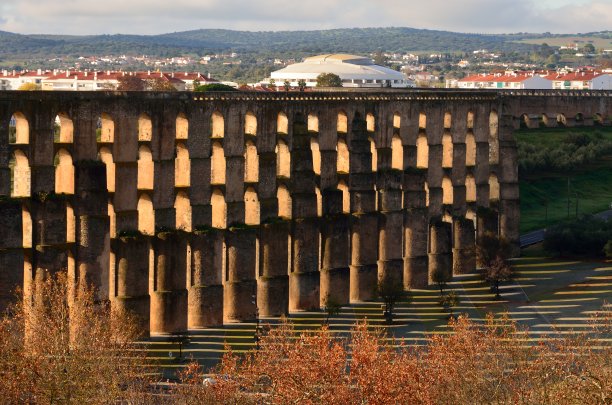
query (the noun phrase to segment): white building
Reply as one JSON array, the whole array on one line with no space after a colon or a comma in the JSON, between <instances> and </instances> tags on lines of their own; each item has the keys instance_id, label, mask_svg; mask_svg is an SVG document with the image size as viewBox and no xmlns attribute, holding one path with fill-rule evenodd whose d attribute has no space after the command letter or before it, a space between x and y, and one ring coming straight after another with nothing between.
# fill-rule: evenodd
<instances>
[{"instance_id":1,"label":"white building","mask_svg":"<svg viewBox=\"0 0 612 405\"><path fill-rule=\"evenodd\" d=\"M482 74L471 75L455 82L456 87L466 89L553 89L553 83L549 78L540 76L539 74L532 72L508 72L504 73Z\"/></svg>"},{"instance_id":2,"label":"white building","mask_svg":"<svg viewBox=\"0 0 612 405\"><path fill-rule=\"evenodd\" d=\"M327 54L306 58L303 62L290 65L271 74L271 77L261 84L267 84L272 78L278 86L282 86L286 80L294 87L298 87L298 81L304 80L309 88L316 86L317 78L321 73L332 73L338 75L342 81L344 87L388 87L401 88L411 86L411 82L401 73L383 66L375 65L370 58L360 56L343 54Z\"/></svg>"},{"instance_id":3,"label":"white building","mask_svg":"<svg viewBox=\"0 0 612 405\"><path fill-rule=\"evenodd\" d=\"M580 90L612 90L612 74L596 71L580 71L566 74L554 74L547 77L548 79L552 81L554 89Z\"/></svg>"}]
</instances>

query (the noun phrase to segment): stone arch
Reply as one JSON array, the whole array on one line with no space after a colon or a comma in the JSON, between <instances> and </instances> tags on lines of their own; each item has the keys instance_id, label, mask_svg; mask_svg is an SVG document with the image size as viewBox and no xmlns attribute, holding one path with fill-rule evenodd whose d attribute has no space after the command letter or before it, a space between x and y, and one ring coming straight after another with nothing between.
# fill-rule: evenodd
<instances>
[{"instance_id":1,"label":"stone arch","mask_svg":"<svg viewBox=\"0 0 612 405\"><path fill-rule=\"evenodd\" d=\"M394 129L400 129L401 123L401 116L399 112L395 112L393 118L393 125Z\"/></svg>"},{"instance_id":2,"label":"stone arch","mask_svg":"<svg viewBox=\"0 0 612 405\"><path fill-rule=\"evenodd\" d=\"M66 243L72 243L76 242L76 219L73 208L71 204L67 203L66 206Z\"/></svg>"},{"instance_id":3,"label":"stone arch","mask_svg":"<svg viewBox=\"0 0 612 405\"><path fill-rule=\"evenodd\" d=\"M53 125L54 125L54 143L73 143L74 126L72 121L66 113L60 112L55 118Z\"/></svg>"},{"instance_id":4,"label":"stone arch","mask_svg":"<svg viewBox=\"0 0 612 405\"><path fill-rule=\"evenodd\" d=\"M499 164L499 138L498 134L499 126L498 113L494 110L492 110L489 115L489 160L491 164Z\"/></svg>"},{"instance_id":5,"label":"stone arch","mask_svg":"<svg viewBox=\"0 0 612 405\"><path fill-rule=\"evenodd\" d=\"M340 133L347 133L348 131L348 120L347 115L344 111L340 111L338 114L337 119L337 132Z\"/></svg>"},{"instance_id":6,"label":"stone arch","mask_svg":"<svg viewBox=\"0 0 612 405\"><path fill-rule=\"evenodd\" d=\"M189 129L189 122L187 118L184 113L179 113L176 119L176 124L175 122L176 128L175 127L176 132L176 139L179 140L186 140L188 139Z\"/></svg>"},{"instance_id":7,"label":"stone arch","mask_svg":"<svg viewBox=\"0 0 612 405\"><path fill-rule=\"evenodd\" d=\"M450 130L452 125L452 116L450 112L445 112L444 117L444 129L446 130Z\"/></svg>"},{"instance_id":8,"label":"stone arch","mask_svg":"<svg viewBox=\"0 0 612 405\"><path fill-rule=\"evenodd\" d=\"M337 185L338 190L342 191L342 212L345 213L349 213L350 211L350 196L348 187L344 180L342 180L338 182L338 187Z\"/></svg>"},{"instance_id":9,"label":"stone arch","mask_svg":"<svg viewBox=\"0 0 612 405\"><path fill-rule=\"evenodd\" d=\"M75 171L71 154L67 150L62 148L57 153L54 160L55 170L55 194L74 194L74 185Z\"/></svg>"},{"instance_id":10,"label":"stone arch","mask_svg":"<svg viewBox=\"0 0 612 405\"><path fill-rule=\"evenodd\" d=\"M465 217L467 218L465 219L471 220L474 224L474 231L476 231L477 215L475 210L471 208L469 208L466 213Z\"/></svg>"},{"instance_id":11,"label":"stone arch","mask_svg":"<svg viewBox=\"0 0 612 405\"><path fill-rule=\"evenodd\" d=\"M250 112L247 112L245 116L244 127L244 134L256 136L257 134L258 125L257 122L257 118L254 113Z\"/></svg>"},{"instance_id":12,"label":"stone arch","mask_svg":"<svg viewBox=\"0 0 612 405\"><path fill-rule=\"evenodd\" d=\"M402 141L399 135L395 134L392 139L392 169L403 170L404 160L404 153Z\"/></svg>"},{"instance_id":13,"label":"stone arch","mask_svg":"<svg viewBox=\"0 0 612 405\"><path fill-rule=\"evenodd\" d=\"M468 130L465 141L466 145L466 166L476 166L476 143L474 134L472 130Z\"/></svg>"},{"instance_id":14,"label":"stone arch","mask_svg":"<svg viewBox=\"0 0 612 405\"><path fill-rule=\"evenodd\" d=\"M115 124L111 116L103 112L100 117L98 122L97 135L98 142L103 143L113 143L115 134Z\"/></svg>"},{"instance_id":15,"label":"stone arch","mask_svg":"<svg viewBox=\"0 0 612 405\"><path fill-rule=\"evenodd\" d=\"M211 138L223 138L225 133L225 121L223 116L220 112L216 111L211 115Z\"/></svg>"},{"instance_id":16,"label":"stone arch","mask_svg":"<svg viewBox=\"0 0 612 405\"><path fill-rule=\"evenodd\" d=\"M311 137L310 142L310 146L312 155L313 169L313 170L316 176L321 174L321 154L319 145L318 141L315 137Z\"/></svg>"},{"instance_id":17,"label":"stone arch","mask_svg":"<svg viewBox=\"0 0 612 405\"><path fill-rule=\"evenodd\" d=\"M371 168L372 172L376 172L378 167L378 155L377 151L376 144L373 138L369 137L368 139L370 143L371 161ZM403 160L403 156L402 154L402 158ZM401 143L401 138L400 141Z\"/></svg>"},{"instance_id":18,"label":"stone arch","mask_svg":"<svg viewBox=\"0 0 612 405\"><path fill-rule=\"evenodd\" d=\"M442 137L442 153L443 151L442 160L442 168L452 168L453 164L453 142L451 133L446 129Z\"/></svg>"},{"instance_id":19,"label":"stone arch","mask_svg":"<svg viewBox=\"0 0 612 405\"><path fill-rule=\"evenodd\" d=\"M429 189L428 182L424 182L425 200L425 204L427 208L429 205Z\"/></svg>"},{"instance_id":20,"label":"stone arch","mask_svg":"<svg viewBox=\"0 0 612 405\"><path fill-rule=\"evenodd\" d=\"M29 123L27 119L23 113L19 112L15 112L11 117L9 124L9 143L14 144L29 144Z\"/></svg>"},{"instance_id":21,"label":"stone arch","mask_svg":"<svg viewBox=\"0 0 612 405\"><path fill-rule=\"evenodd\" d=\"M259 156L258 158L257 148L253 142L247 140L245 147L245 177L244 181L248 183L255 183L259 181Z\"/></svg>"},{"instance_id":22,"label":"stone arch","mask_svg":"<svg viewBox=\"0 0 612 405\"><path fill-rule=\"evenodd\" d=\"M473 175L469 173L466 177L465 185L466 187L466 202L470 203L471 202L476 202L476 188L475 179Z\"/></svg>"},{"instance_id":23,"label":"stone arch","mask_svg":"<svg viewBox=\"0 0 612 405\"><path fill-rule=\"evenodd\" d=\"M31 193L31 170L28 158L21 150L15 150L10 160L9 165L11 172L11 197L30 197Z\"/></svg>"},{"instance_id":24,"label":"stone arch","mask_svg":"<svg viewBox=\"0 0 612 405\"><path fill-rule=\"evenodd\" d=\"M138 140L144 142L150 142L152 139L152 122L150 118L147 114L143 113L138 117Z\"/></svg>"},{"instance_id":25,"label":"stone arch","mask_svg":"<svg viewBox=\"0 0 612 405\"><path fill-rule=\"evenodd\" d=\"M212 227L222 229L226 228L227 216L227 210L226 206L225 197L221 190L217 189L214 189L211 196L212 222Z\"/></svg>"},{"instance_id":26,"label":"stone arch","mask_svg":"<svg viewBox=\"0 0 612 405\"><path fill-rule=\"evenodd\" d=\"M288 119L287 115L283 112L280 112L277 117L277 133L285 135L289 133L288 129L289 127Z\"/></svg>"},{"instance_id":27,"label":"stone arch","mask_svg":"<svg viewBox=\"0 0 612 405\"><path fill-rule=\"evenodd\" d=\"M182 143L177 143L176 147L175 170L175 187L190 187L190 160L189 153L188 149L186 145Z\"/></svg>"},{"instance_id":28,"label":"stone arch","mask_svg":"<svg viewBox=\"0 0 612 405\"><path fill-rule=\"evenodd\" d=\"M107 206L107 210L109 218L109 232L110 238L116 238L116 215L113 202L112 203L112 198L109 198L108 201Z\"/></svg>"},{"instance_id":29,"label":"stone arch","mask_svg":"<svg viewBox=\"0 0 612 405\"><path fill-rule=\"evenodd\" d=\"M567 126L567 122L566 118L564 114L557 114L557 125L563 127Z\"/></svg>"},{"instance_id":30,"label":"stone arch","mask_svg":"<svg viewBox=\"0 0 612 405\"><path fill-rule=\"evenodd\" d=\"M553 126L550 118L546 113L542 113L540 117L540 126L543 127L548 127Z\"/></svg>"},{"instance_id":31,"label":"stone arch","mask_svg":"<svg viewBox=\"0 0 612 405\"><path fill-rule=\"evenodd\" d=\"M530 118L528 114L522 114L520 117L519 124L519 128L521 129L525 129L529 128L530 124Z\"/></svg>"},{"instance_id":32,"label":"stone arch","mask_svg":"<svg viewBox=\"0 0 612 405\"><path fill-rule=\"evenodd\" d=\"M309 114L308 117L308 131L311 132L319 132L319 121L318 116L313 114Z\"/></svg>"},{"instance_id":33,"label":"stone arch","mask_svg":"<svg viewBox=\"0 0 612 405\"><path fill-rule=\"evenodd\" d=\"M454 196L453 189L453 185L451 180L449 176L444 175L442 182L443 200L443 204L446 205L452 205Z\"/></svg>"},{"instance_id":34,"label":"stone arch","mask_svg":"<svg viewBox=\"0 0 612 405\"><path fill-rule=\"evenodd\" d=\"M213 142L212 146L211 163L211 184L225 184L226 172L226 164L224 151L223 147L220 142Z\"/></svg>"},{"instance_id":35,"label":"stone arch","mask_svg":"<svg viewBox=\"0 0 612 405\"><path fill-rule=\"evenodd\" d=\"M260 225L260 206L258 196L256 191L252 187L248 187L244 193L245 213L245 224L250 225Z\"/></svg>"},{"instance_id":36,"label":"stone arch","mask_svg":"<svg viewBox=\"0 0 612 405\"><path fill-rule=\"evenodd\" d=\"M319 188L320 187L315 187L315 191L317 208L317 216L320 217L323 215L322 202L322 194Z\"/></svg>"},{"instance_id":37,"label":"stone arch","mask_svg":"<svg viewBox=\"0 0 612 405\"><path fill-rule=\"evenodd\" d=\"M603 116L599 113L595 113L593 116L593 121L594 125L603 125L604 123L604 121Z\"/></svg>"},{"instance_id":38,"label":"stone arch","mask_svg":"<svg viewBox=\"0 0 612 405\"><path fill-rule=\"evenodd\" d=\"M473 129L474 127L474 114L472 111L468 111L467 116L467 120L466 125L467 123L467 129Z\"/></svg>"},{"instance_id":39,"label":"stone arch","mask_svg":"<svg viewBox=\"0 0 612 405\"><path fill-rule=\"evenodd\" d=\"M578 125L584 125L584 115L580 112L575 115L574 120L577 126Z\"/></svg>"},{"instance_id":40,"label":"stone arch","mask_svg":"<svg viewBox=\"0 0 612 405\"><path fill-rule=\"evenodd\" d=\"M367 113L366 118L366 123L367 131L370 132L375 132L376 128L376 119L373 113Z\"/></svg>"},{"instance_id":41,"label":"stone arch","mask_svg":"<svg viewBox=\"0 0 612 405\"><path fill-rule=\"evenodd\" d=\"M155 212L153 206L152 200L148 194L142 194L139 199L137 204L138 216L138 229L142 234L147 235L154 235L155 231Z\"/></svg>"},{"instance_id":42,"label":"stone arch","mask_svg":"<svg viewBox=\"0 0 612 405\"><path fill-rule=\"evenodd\" d=\"M29 210L24 203L22 206L22 246L25 248L29 248L33 247L33 224L31 215Z\"/></svg>"},{"instance_id":43,"label":"stone arch","mask_svg":"<svg viewBox=\"0 0 612 405\"><path fill-rule=\"evenodd\" d=\"M427 117L425 113L420 113L419 116L419 129L425 130L427 127Z\"/></svg>"},{"instance_id":44,"label":"stone arch","mask_svg":"<svg viewBox=\"0 0 612 405\"><path fill-rule=\"evenodd\" d=\"M189 232L192 230L192 210L190 200L185 192L181 191L176 196L174 205L175 211L175 220L176 228Z\"/></svg>"},{"instance_id":45,"label":"stone arch","mask_svg":"<svg viewBox=\"0 0 612 405\"><path fill-rule=\"evenodd\" d=\"M137 188L140 190L153 190L154 184L154 164L152 158L152 153L148 146L140 146L139 150L138 163L138 179Z\"/></svg>"},{"instance_id":46,"label":"stone arch","mask_svg":"<svg viewBox=\"0 0 612 405\"><path fill-rule=\"evenodd\" d=\"M277 177L290 178L291 168L291 158L289 148L287 144L283 141L279 140L277 144L276 150L277 158Z\"/></svg>"},{"instance_id":47,"label":"stone arch","mask_svg":"<svg viewBox=\"0 0 612 405\"><path fill-rule=\"evenodd\" d=\"M107 184L107 188L108 192L115 192L115 165L112 153L110 149L106 147L102 147L99 151L99 158L106 166Z\"/></svg>"},{"instance_id":48,"label":"stone arch","mask_svg":"<svg viewBox=\"0 0 612 405\"><path fill-rule=\"evenodd\" d=\"M337 173L349 173L350 169L349 164L349 152L348 147L346 143L343 139L339 139L337 143Z\"/></svg>"},{"instance_id":49,"label":"stone arch","mask_svg":"<svg viewBox=\"0 0 612 405\"><path fill-rule=\"evenodd\" d=\"M496 174L492 173L489 177L489 182L490 192L489 190L490 201L498 201L500 198L500 188L498 180Z\"/></svg>"},{"instance_id":50,"label":"stone arch","mask_svg":"<svg viewBox=\"0 0 612 405\"><path fill-rule=\"evenodd\" d=\"M284 185L280 185L277 190L278 210L278 216L283 218L290 219L292 218L292 200L290 194L288 190Z\"/></svg>"},{"instance_id":51,"label":"stone arch","mask_svg":"<svg viewBox=\"0 0 612 405\"><path fill-rule=\"evenodd\" d=\"M420 132L417 138L417 144L416 142L417 150L417 168L428 168L429 158L429 147L427 137L424 132Z\"/></svg>"}]
</instances>

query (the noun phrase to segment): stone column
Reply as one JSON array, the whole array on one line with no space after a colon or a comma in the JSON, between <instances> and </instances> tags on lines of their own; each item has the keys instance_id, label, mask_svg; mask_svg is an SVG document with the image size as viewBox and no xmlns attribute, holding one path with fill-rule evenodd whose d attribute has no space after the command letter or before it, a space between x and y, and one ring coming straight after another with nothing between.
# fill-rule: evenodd
<instances>
[{"instance_id":1,"label":"stone column","mask_svg":"<svg viewBox=\"0 0 612 405\"><path fill-rule=\"evenodd\" d=\"M381 282L402 283L403 277L403 262L402 258L403 244L403 221L404 215L402 209L402 193L401 188L402 172L398 171L386 171L379 174L379 248L378 277Z\"/></svg>"},{"instance_id":2,"label":"stone column","mask_svg":"<svg viewBox=\"0 0 612 405\"><path fill-rule=\"evenodd\" d=\"M453 221L453 274L458 275L472 273L476 270L475 243L475 238L474 221L461 217L455 217Z\"/></svg>"},{"instance_id":3,"label":"stone column","mask_svg":"<svg viewBox=\"0 0 612 405\"><path fill-rule=\"evenodd\" d=\"M18 287L22 289L24 282L24 272L26 268L26 256L24 248L31 248L31 240L29 246L26 245L24 225L22 204L17 200L0 201L0 312L3 313L7 306L15 301L15 291Z\"/></svg>"},{"instance_id":4,"label":"stone column","mask_svg":"<svg viewBox=\"0 0 612 405\"><path fill-rule=\"evenodd\" d=\"M275 317L288 314L289 302L289 273L288 269L289 257L289 239L290 223L284 221L264 224L260 225L259 242L260 246L259 265L260 270L257 279L257 306L259 310L259 315L265 317Z\"/></svg>"},{"instance_id":5,"label":"stone column","mask_svg":"<svg viewBox=\"0 0 612 405\"><path fill-rule=\"evenodd\" d=\"M498 170L500 174L499 182L500 188L500 235L506 239L512 246L512 253L514 257L520 255L520 228L519 230L520 218L519 183L518 174L518 157L517 146L513 136L512 121L512 117L507 115L502 115L499 122L499 149L500 161Z\"/></svg>"},{"instance_id":6,"label":"stone column","mask_svg":"<svg viewBox=\"0 0 612 405\"><path fill-rule=\"evenodd\" d=\"M148 334L150 326L150 298L148 288L150 250L151 246L149 237L139 235L135 236L125 236L113 239L112 246L115 256L115 290L113 296L112 305L118 310L133 315L143 333Z\"/></svg>"},{"instance_id":7,"label":"stone column","mask_svg":"<svg viewBox=\"0 0 612 405\"><path fill-rule=\"evenodd\" d=\"M489 208L479 207L477 211L477 223L476 227L477 239L481 237L486 233L492 233L495 235L499 235L499 216L498 212L494 209Z\"/></svg>"},{"instance_id":8,"label":"stone column","mask_svg":"<svg viewBox=\"0 0 612 405\"><path fill-rule=\"evenodd\" d=\"M452 278L452 272L453 266L451 248L452 250L452 242L451 235L452 233L451 224L440 220L433 220L430 226L430 240L429 263L429 283L434 284L436 279L449 280Z\"/></svg>"},{"instance_id":9,"label":"stone column","mask_svg":"<svg viewBox=\"0 0 612 405\"><path fill-rule=\"evenodd\" d=\"M225 232L226 258L227 267L224 288L224 322L255 321L257 313L256 299L257 285L255 278L257 263L256 259L257 231L252 228L230 228Z\"/></svg>"},{"instance_id":10,"label":"stone column","mask_svg":"<svg viewBox=\"0 0 612 405\"><path fill-rule=\"evenodd\" d=\"M179 232L166 232L158 234L153 240L154 258L153 281L153 290L151 294L151 333L162 334L180 333L187 330L187 295L186 284L187 252L187 241L185 235Z\"/></svg>"},{"instance_id":11,"label":"stone column","mask_svg":"<svg viewBox=\"0 0 612 405\"><path fill-rule=\"evenodd\" d=\"M195 231L191 236L191 264L190 287L188 291L188 322L189 328L200 328L223 325L223 303L224 287L222 283L223 279L223 233L213 230L208 231Z\"/></svg>"},{"instance_id":12,"label":"stone column","mask_svg":"<svg viewBox=\"0 0 612 405\"><path fill-rule=\"evenodd\" d=\"M404 174L404 205L405 209L403 222L404 228L404 286L406 289L417 288L425 288L428 283L428 216L426 204L424 186L426 171L413 169L414 170L407 170Z\"/></svg>"}]
</instances>

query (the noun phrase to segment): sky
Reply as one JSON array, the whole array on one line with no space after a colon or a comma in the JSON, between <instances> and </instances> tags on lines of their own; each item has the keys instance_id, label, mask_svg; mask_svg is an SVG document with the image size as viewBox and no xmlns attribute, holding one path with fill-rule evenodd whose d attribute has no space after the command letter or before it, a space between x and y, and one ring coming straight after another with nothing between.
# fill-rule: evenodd
<instances>
[{"instance_id":1,"label":"sky","mask_svg":"<svg viewBox=\"0 0 612 405\"><path fill-rule=\"evenodd\" d=\"M98 34L157 34L207 28L219 28L255 31L306 30L359 27L409 27L475 33L505 33L528 32L577 33L612 30L612 0L310 0L299 2L291 0L84 0L0 0L0 30L25 34L64 34L75 35Z\"/></svg>"}]
</instances>

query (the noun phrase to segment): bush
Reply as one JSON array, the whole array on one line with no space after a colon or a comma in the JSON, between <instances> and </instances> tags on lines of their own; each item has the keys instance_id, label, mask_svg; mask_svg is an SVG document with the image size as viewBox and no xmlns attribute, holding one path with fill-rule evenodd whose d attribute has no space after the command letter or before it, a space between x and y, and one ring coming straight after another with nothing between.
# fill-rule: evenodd
<instances>
[{"instance_id":1,"label":"bush","mask_svg":"<svg viewBox=\"0 0 612 405\"><path fill-rule=\"evenodd\" d=\"M238 90L237 89L231 86L219 83L213 83L211 84L201 85L194 88L194 91L199 92L204 92L225 91L230 91L234 92Z\"/></svg>"},{"instance_id":2,"label":"bush","mask_svg":"<svg viewBox=\"0 0 612 405\"><path fill-rule=\"evenodd\" d=\"M602 257L607 242L612 239L612 221L608 221L591 216L584 216L578 220L567 221L551 227L546 232L544 240L544 249L550 253L557 256L575 256Z\"/></svg>"}]
</instances>

